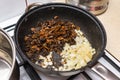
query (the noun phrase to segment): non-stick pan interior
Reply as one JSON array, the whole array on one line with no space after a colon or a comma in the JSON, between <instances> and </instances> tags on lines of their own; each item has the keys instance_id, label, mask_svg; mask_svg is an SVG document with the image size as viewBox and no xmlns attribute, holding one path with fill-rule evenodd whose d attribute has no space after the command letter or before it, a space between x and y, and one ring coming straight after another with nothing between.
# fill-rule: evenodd
<instances>
[{"instance_id":1,"label":"non-stick pan interior","mask_svg":"<svg viewBox=\"0 0 120 80\"><path fill-rule=\"evenodd\" d=\"M37 24L37 23L41 22L45 20L51 19L55 16L60 16L58 17L64 20L68 20L72 22L76 25L80 26L80 28L83 32L87 38L90 42L92 46L92 47L96 49L96 53L92 61L92 63L102 55L102 52L105 47L106 43L106 38L105 33L103 27L99 21L92 15L90 14L86 11L82 9L79 9L79 8L67 5L59 4L60 5L56 4L46 4L48 5L39 6L29 11L21 17L22 18L18 21L15 31L16 29L15 34L15 36L16 42L20 50L22 49L22 52L25 53L24 50L24 36L30 33L30 29L31 27L35 27Z\"/></svg>"}]
</instances>

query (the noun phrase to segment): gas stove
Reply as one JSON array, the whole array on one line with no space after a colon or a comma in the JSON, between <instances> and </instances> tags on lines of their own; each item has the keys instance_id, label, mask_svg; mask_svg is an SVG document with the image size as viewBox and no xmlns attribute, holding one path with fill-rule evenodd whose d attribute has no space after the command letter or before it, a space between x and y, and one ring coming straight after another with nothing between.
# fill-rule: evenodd
<instances>
[{"instance_id":1,"label":"gas stove","mask_svg":"<svg viewBox=\"0 0 120 80\"><path fill-rule=\"evenodd\" d=\"M60 79L58 79L50 77L47 76L41 73L42 74L37 74L39 73L32 68L34 67L31 67L28 63L24 62L23 58L17 53L17 54L16 58L19 65L20 73L20 80L61 80L62 79ZM106 50L104 51L105 53L105 55L98 60L99 63L103 65L116 76L119 78L113 80L120 80L120 62L114 57ZM75 75L71 76L67 79L63 79L62 80L103 80L105 79L101 78L105 76L100 75L93 71L93 68L86 68L85 71ZM9 19L0 23L0 27L3 28L12 38L14 35L14 29L17 22L21 15L18 16L10 19ZM99 71L106 75L106 69L104 69L100 67L99 68L98 67ZM109 75L108 77L110 77ZM109 80L109 78L107 79Z\"/></svg>"}]
</instances>

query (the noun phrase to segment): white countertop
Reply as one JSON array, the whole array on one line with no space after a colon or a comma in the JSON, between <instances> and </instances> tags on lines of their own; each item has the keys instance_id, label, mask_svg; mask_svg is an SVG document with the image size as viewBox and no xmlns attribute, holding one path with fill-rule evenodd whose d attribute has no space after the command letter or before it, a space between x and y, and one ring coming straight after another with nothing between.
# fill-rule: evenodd
<instances>
[{"instance_id":1,"label":"white countertop","mask_svg":"<svg viewBox=\"0 0 120 80\"><path fill-rule=\"evenodd\" d=\"M115 57L120 61L120 16L119 18L120 14L120 0L109 0L109 3L108 8L106 12L98 16L97 16L104 26L107 34L107 44L106 49Z\"/></svg>"}]
</instances>

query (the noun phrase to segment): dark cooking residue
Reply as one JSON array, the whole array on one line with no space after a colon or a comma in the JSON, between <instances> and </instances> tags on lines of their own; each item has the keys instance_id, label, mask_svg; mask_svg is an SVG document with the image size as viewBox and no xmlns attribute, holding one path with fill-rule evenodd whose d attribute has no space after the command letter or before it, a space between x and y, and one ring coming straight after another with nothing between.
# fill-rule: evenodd
<instances>
[{"instance_id":1,"label":"dark cooking residue","mask_svg":"<svg viewBox=\"0 0 120 80\"><path fill-rule=\"evenodd\" d=\"M53 60L52 58L53 64L56 68L57 67L63 64L60 63L61 58L60 55L60 54L62 51L65 44L65 43L69 43L70 45L74 45L76 43L75 40L74 40L77 34L76 35L75 29L79 29L79 27L75 26L72 22L60 19L58 16L54 16L54 18L50 20L47 20L38 24L37 25L37 26L31 28L31 33L27 35L24 37L25 43L25 49L26 53L30 59L34 62L38 61L40 64L42 61L42 59L39 59L39 56L41 56L45 57L51 53L49 52L53 52L54 56L53 54Z\"/></svg>"}]
</instances>

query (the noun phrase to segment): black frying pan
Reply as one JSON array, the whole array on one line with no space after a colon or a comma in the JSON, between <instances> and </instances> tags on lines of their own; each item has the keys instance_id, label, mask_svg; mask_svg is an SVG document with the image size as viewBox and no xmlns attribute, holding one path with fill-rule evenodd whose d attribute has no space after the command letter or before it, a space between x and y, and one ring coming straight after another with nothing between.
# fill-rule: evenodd
<instances>
[{"instance_id":1,"label":"black frying pan","mask_svg":"<svg viewBox=\"0 0 120 80\"><path fill-rule=\"evenodd\" d=\"M35 69L44 73L48 75L52 75L54 74L56 76L68 76L76 74L84 70L85 67L91 67L97 63L97 61L104 53L105 48L106 44L106 34L102 24L100 22L97 18L88 12L82 9L71 5L58 3L53 3L51 4L46 4L39 6L36 7L30 10L23 15L19 20L16 26L14 34L15 34L15 41L17 48L19 52L25 60L29 62ZM91 43L92 47L96 49L96 53L91 61L84 67L77 70L67 71L52 71L47 69L43 69L43 68L31 62L29 58L26 55L24 49L24 36L30 33L30 28L34 26L39 22L46 20L51 19L56 15L63 19L64 20L68 20L72 22L76 25L80 26L80 28L83 32L89 41Z\"/></svg>"}]
</instances>

